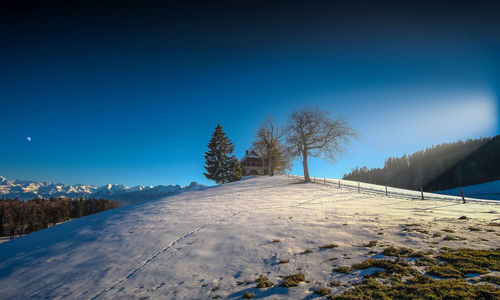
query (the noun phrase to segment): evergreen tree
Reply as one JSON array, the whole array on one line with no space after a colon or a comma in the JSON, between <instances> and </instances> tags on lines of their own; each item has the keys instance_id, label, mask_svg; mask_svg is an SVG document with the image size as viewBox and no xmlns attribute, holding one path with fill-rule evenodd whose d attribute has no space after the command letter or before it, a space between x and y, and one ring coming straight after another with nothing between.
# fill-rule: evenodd
<instances>
[{"instance_id":1,"label":"evergreen tree","mask_svg":"<svg viewBox=\"0 0 500 300\"><path fill-rule=\"evenodd\" d=\"M231 159L231 162L232 176L230 180L231 182L238 181L240 180L243 174L243 171L241 165L236 157L236 156L233 155Z\"/></svg>"},{"instance_id":2,"label":"evergreen tree","mask_svg":"<svg viewBox=\"0 0 500 300\"><path fill-rule=\"evenodd\" d=\"M231 156L234 150L234 146L233 144L226 135L221 126L218 124L209 142L208 146L209 150L205 154L206 164L205 168L207 172L203 174L207 177L206 178L222 184L232 181L235 176L236 165L234 161L235 157Z\"/></svg>"}]
</instances>

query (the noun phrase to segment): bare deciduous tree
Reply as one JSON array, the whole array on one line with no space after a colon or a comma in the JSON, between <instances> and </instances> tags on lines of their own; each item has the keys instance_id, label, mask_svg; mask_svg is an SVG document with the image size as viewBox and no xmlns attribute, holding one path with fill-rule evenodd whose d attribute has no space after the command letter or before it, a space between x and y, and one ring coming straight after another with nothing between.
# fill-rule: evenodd
<instances>
[{"instance_id":1,"label":"bare deciduous tree","mask_svg":"<svg viewBox=\"0 0 500 300\"><path fill-rule=\"evenodd\" d=\"M256 140L254 142L254 147L260 152L259 154L267 160L268 164L268 174L272 176L274 172L274 167L277 163L272 159L276 157L276 152L281 151L281 147L280 140L283 135L282 130L274 124L273 116L268 116L264 121L259 128L257 132Z\"/></svg>"},{"instance_id":2,"label":"bare deciduous tree","mask_svg":"<svg viewBox=\"0 0 500 300\"><path fill-rule=\"evenodd\" d=\"M286 129L287 143L294 156L301 156L303 164L304 178L306 182L310 181L308 166L308 156L326 159L332 162L336 161L336 155L343 150L343 146L356 136L355 132L347 123L341 115L335 119L330 119L328 112L314 108L308 107L303 109L294 111L289 117L288 123Z\"/></svg>"}]
</instances>

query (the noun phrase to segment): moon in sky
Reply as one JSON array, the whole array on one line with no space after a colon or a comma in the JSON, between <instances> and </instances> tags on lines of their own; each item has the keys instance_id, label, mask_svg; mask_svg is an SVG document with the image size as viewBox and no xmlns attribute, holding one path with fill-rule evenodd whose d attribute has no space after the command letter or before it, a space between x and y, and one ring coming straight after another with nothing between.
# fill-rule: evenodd
<instances>
[{"instance_id":1,"label":"moon in sky","mask_svg":"<svg viewBox=\"0 0 500 300\"><path fill-rule=\"evenodd\" d=\"M30 143L32 139L29 135L27 138L28 143L29 141Z\"/></svg>"}]
</instances>

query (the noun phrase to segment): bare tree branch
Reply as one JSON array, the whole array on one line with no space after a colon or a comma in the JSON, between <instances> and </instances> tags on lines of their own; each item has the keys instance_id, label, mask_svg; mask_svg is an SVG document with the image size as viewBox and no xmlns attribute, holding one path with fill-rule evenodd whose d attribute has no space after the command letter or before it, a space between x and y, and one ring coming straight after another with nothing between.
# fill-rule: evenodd
<instances>
[{"instance_id":1,"label":"bare tree branch","mask_svg":"<svg viewBox=\"0 0 500 300\"><path fill-rule=\"evenodd\" d=\"M341 116L333 120L329 118L327 111L322 111L316 108L307 107L303 109L294 111L289 117L288 123L285 130L288 147L293 150L292 155L302 157L304 172L304 177L306 181L310 181L308 169L308 156L326 159L334 163L337 155L342 152L343 148L353 138L357 136L353 129L349 126L346 120Z\"/></svg>"}]
</instances>

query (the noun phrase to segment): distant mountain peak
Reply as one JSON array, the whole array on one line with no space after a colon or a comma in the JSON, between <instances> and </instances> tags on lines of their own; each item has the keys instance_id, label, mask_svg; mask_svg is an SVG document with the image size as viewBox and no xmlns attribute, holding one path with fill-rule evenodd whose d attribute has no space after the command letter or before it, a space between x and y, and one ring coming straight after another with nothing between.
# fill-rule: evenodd
<instances>
[{"instance_id":1,"label":"distant mountain peak","mask_svg":"<svg viewBox=\"0 0 500 300\"><path fill-rule=\"evenodd\" d=\"M68 185L26 180L8 180L4 177L0 175L0 198L17 198L21 200L28 200L36 198L64 197L71 198L101 198L111 200L120 200L126 204L137 202L148 199L162 197L183 191L203 189L205 186L192 181L188 186L182 187L178 185L138 186L131 187L121 184L108 184L100 187L84 184Z\"/></svg>"}]
</instances>

